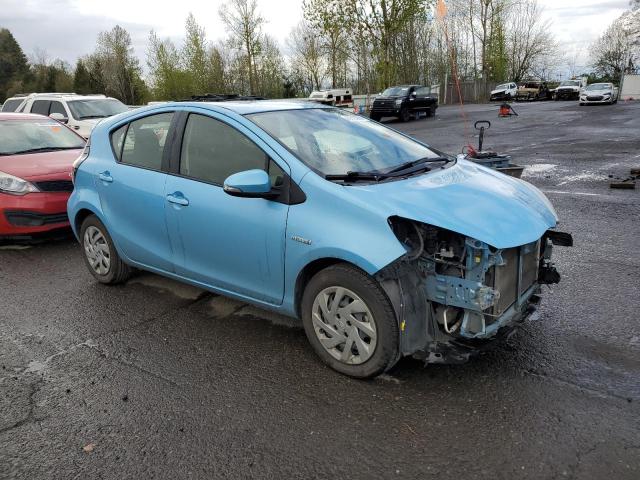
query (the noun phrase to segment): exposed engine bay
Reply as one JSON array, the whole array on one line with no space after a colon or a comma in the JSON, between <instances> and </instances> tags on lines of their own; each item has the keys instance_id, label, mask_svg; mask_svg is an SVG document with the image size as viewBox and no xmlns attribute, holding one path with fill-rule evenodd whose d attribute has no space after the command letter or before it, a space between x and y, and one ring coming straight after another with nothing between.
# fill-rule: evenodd
<instances>
[{"instance_id":1,"label":"exposed engine bay","mask_svg":"<svg viewBox=\"0 0 640 480\"><path fill-rule=\"evenodd\" d=\"M553 245L572 246L572 235L549 229L540 239L528 244L506 249L497 249L485 243L448 230L399 217L390 217L389 222L395 235L407 250L406 254L379 272L377 277L394 305L401 332L401 354L422 358L428 363L458 363L466 361L471 354L488 344L490 340L510 333L533 312L540 299L538 295L541 285L559 283L560 276L551 260Z\"/></svg>"}]
</instances>

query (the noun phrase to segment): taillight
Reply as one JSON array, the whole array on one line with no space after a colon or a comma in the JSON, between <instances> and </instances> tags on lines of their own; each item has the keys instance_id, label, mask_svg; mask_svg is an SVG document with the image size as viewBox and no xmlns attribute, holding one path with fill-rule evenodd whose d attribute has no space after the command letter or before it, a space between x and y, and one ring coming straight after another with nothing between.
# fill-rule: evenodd
<instances>
[{"instance_id":1,"label":"taillight","mask_svg":"<svg viewBox=\"0 0 640 480\"><path fill-rule=\"evenodd\" d=\"M80 156L73 162L72 169L71 177L73 182L75 183L75 179L76 173L80 165L88 158L90 151L90 138L89 138Z\"/></svg>"}]
</instances>

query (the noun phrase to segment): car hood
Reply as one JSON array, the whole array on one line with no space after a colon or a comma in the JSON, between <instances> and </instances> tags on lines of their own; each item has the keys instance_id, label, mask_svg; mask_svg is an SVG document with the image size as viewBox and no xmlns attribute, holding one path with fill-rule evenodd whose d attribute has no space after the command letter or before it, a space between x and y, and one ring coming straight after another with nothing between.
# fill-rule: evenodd
<instances>
[{"instance_id":1,"label":"car hood","mask_svg":"<svg viewBox=\"0 0 640 480\"><path fill-rule=\"evenodd\" d=\"M491 94L502 93L506 91L506 89L495 89L490 92Z\"/></svg>"},{"instance_id":2,"label":"car hood","mask_svg":"<svg viewBox=\"0 0 640 480\"><path fill-rule=\"evenodd\" d=\"M565 90L563 89L570 90L580 90L580 87L576 86L560 86L556 88L558 89L556 90Z\"/></svg>"},{"instance_id":3,"label":"car hood","mask_svg":"<svg viewBox=\"0 0 640 480\"><path fill-rule=\"evenodd\" d=\"M346 187L366 205L384 209L385 215L403 217L453 231L484 242L496 248L509 248L533 242L541 237L546 230L555 226L557 222L557 215L548 199L534 186L526 182L464 160L459 160L451 167L404 180L375 184Z\"/></svg>"},{"instance_id":4,"label":"car hood","mask_svg":"<svg viewBox=\"0 0 640 480\"><path fill-rule=\"evenodd\" d=\"M612 89L608 88L604 88L606 89L590 90L586 91L585 89L584 94L588 95L610 93L612 92Z\"/></svg>"},{"instance_id":5,"label":"car hood","mask_svg":"<svg viewBox=\"0 0 640 480\"><path fill-rule=\"evenodd\" d=\"M72 149L59 151L7 156L0 156L0 171L25 179L32 179L57 173L70 173L72 169L72 165L74 161L81 153L83 149Z\"/></svg>"}]
</instances>

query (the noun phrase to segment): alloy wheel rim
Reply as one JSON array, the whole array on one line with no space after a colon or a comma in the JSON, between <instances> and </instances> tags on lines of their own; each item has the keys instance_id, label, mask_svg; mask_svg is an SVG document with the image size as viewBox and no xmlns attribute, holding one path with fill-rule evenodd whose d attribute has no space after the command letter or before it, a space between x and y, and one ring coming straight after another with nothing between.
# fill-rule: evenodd
<instances>
[{"instance_id":1,"label":"alloy wheel rim","mask_svg":"<svg viewBox=\"0 0 640 480\"><path fill-rule=\"evenodd\" d=\"M99 229L93 226L89 226L86 230L84 236L84 247L86 256L91 267L98 275L105 275L109 272L110 264L110 249L105 237Z\"/></svg>"},{"instance_id":2,"label":"alloy wheel rim","mask_svg":"<svg viewBox=\"0 0 640 480\"><path fill-rule=\"evenodd\" d=\"M312 320L314 331L321 345L333 358L345 364L356 365L366 362L374 353L377 343L377 331L374 319L367 305L357 294L343 287L333 286L325 289L318 293L313 303L312 310Z\"/></svg>"}]
</instances>

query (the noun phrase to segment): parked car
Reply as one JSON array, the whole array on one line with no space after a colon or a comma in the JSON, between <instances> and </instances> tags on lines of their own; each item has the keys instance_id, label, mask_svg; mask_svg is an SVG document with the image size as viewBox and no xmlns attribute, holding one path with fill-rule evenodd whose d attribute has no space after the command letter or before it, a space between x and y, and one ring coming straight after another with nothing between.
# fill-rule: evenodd
<instances>
[{"instance_id":1,"label":"parked car","mask_svg":"<svg viewBox=\"0 0 640 480\"><path fill-rule=\"evenodd\" d=\"M570 80L562 81L558 87L553 91L553 96L556 101L561 100L576 100L579 98L581 90L583 89L586 84L582 79L574 79Z\"/></svg>"},{"instance_id":2,"label":"parked car","mask_svg":"<svg viewBox=\"0 0 640 480\"><path fill-rule=\"evenodd\" d=\"M353 101L352 94L350 89L328 89L324 90L314 91L310 94L309 99L310 100L327 105L339 107L353 107Z\"/></svg>"},{"instance_id":3,"label":"parked car","mask_svg":"<svg viewBox=\"0 0 640 480\"><path fill-rule=\"evenodd\" d=\"M5 100L5 102L3 103L1 111L4 112L13 112L17 111L24 102L26 95L16 95Z\"/></svg>"},{"instance_id":4,"label":"parked car","mask_svg":"<svg viewBox=\"0 0 640 480\"><path fill-rule=\"evenodd\" d=\"M416 85L403 85L388 88L381 93L374 101L370 113L370 118L374 120L378 121L385 117L395 117L404 122L408 121L413 117L420 113L424 112L427 116L434 116L438 105L438 101L436 97L430 95L428 87Z\"/></svg>"},{"instance_id":5,"label":"parked car","mask_svg":"<svg viewBox=\"0 0 640 480\"><path fill-rule=\"evenodd\" d=\"M25 237L69 226L66 210L66 204L73 186L71 176L73 162L80 154L85 145L85 140L67 127L52 119L39 115L2 112L0 116L0 238L12 237Z\"/></svg>"},{"instance_id":6,"label":"parked car","mask_svg":"<svg viewBox=\"0 0 640 480\"><path fill-rule=\"evenodd\" d=\"M528 81L518 87L516 95L516 101L528 101L545 100L550 99L551 93L546 83L547 82L533 81Z\"/></svg>"},{"instance_id":7,"label":"parked car","mask_svg":"<svg viewBox=\"0 0 640 480\"><path fill-rule=\"evenodd\" d=\"M104 95L78 95L74 93L37 93L26 96L23 103L16 111L45 115L66 124L86 139L95 125L104 118L127 111L128 107L118 100Z\"/></svg>"},{"instance_id":8,"label":"parked car","mask_svg":"<svg viewBox=\"0 0 640 480\"><path fill-rule=\"evenodd\" d=\"M594 104L613 104L617 103L619 94L618 89L611 83L594 83L589 85L581 92L579 100L579 105Z\"/></svg>"},{"instance_id":9,"label":"parked car","mask_svg":"<svg viewBox=\"0 0 640 480\"><path fill-rule=\"evenodd\" d=\"M75 188L68 203L68 213L90 271L99 282L110 284L126 281L134 266L301 319L310 343L323 361L338 371L356 377L371 377L391 368L401 356L414 355L428 362L462 362L489 340L510 332L535 309L541 284L560 281L551 259L552 244L571 244L571 236L556 231L557 215L547 198L531 184L442 153L428 145L364 117L339 109L308 102L237 101L173 103L140 109L105 120L95 127L86 150L74 165Z\"/></svg>"},{"instance_id":10,"label":"parked car","mask_svg":"<svg viewBox=\"0 0 640 480\"><path fill-rule=\"evenodd\" d=\"M515 98L517 94L517 86L515 82L510 82L499 85L493 90L490 93L490 101L509 101Z\"/></svg>"}]
</instances>

